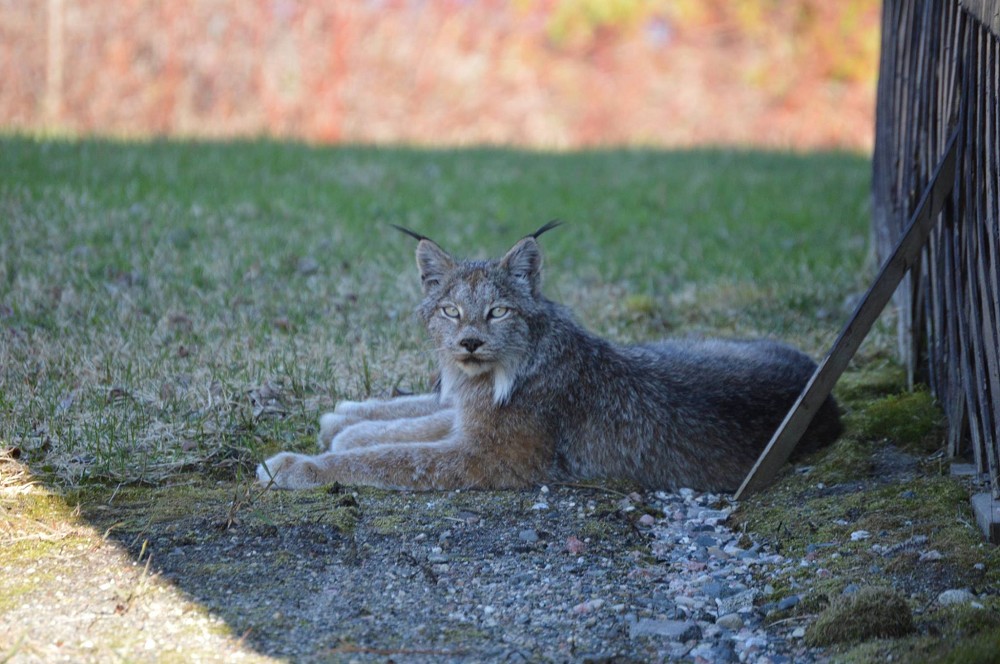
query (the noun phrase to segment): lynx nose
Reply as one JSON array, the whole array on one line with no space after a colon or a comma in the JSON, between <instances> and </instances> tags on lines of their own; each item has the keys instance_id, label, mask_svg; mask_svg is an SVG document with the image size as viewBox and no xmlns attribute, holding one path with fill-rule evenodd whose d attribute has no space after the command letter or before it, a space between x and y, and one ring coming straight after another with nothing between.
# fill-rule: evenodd
<instances>
[{"instance_id":1,"label":"lynx nose","mask_svg":"<svg viewBox=\"0 0 1000 664\"><path fill-rule=\"evenodd\" d=\"M471 338L465 338L459 341L459 345L466 349L470 353L474 353L479 347L483 346L485 342L479 339L469 337Z\"/></svg>"}]
</instances>

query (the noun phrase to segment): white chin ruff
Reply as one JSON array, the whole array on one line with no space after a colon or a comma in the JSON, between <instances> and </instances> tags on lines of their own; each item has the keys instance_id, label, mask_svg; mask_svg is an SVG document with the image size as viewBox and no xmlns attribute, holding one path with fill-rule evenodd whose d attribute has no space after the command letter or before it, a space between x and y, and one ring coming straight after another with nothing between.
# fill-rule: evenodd
<instances>
[{"instance_id":1,"label":"white chin ruff","mask_svg":"<svg viewBox=\"0 0 1000 664\"><path fill-rule=\"evenodd\" d=\"M516 374L500 363L489 363L475 364L454 362L455 367L459 370L459 377L463 374L470 378L491 374L493 382L493 402L497 405L504 405L510 400L514 387ZM452 373L445 370L442 374L442 399L447 399L455 386L455 381L458 376L448 374Z\"/></svg>"},{"instance_id":2,"label":"white chin ruff","mask_svg":"<svg viewBox=\"0 0 1000 664\"><path fill-rule=\"evenodd\" d=\"M492 362L484 362L480 363L468 362L456 362L459 368L467 375L471 377L480 376L493 370L497 365Z\"/></svg>"},{"instance_id":3,"label":"white chin ruff","mask_svg":"<svg viewBox=\"0 0 1000 664\"><path fill-rule=\"evenodd\" d=\"M515 379L514 374L509 372L501 365L497 365L494 371L493 402L497 405L505 405L509 400L513 391Z\"/></svg>"}]
</instances>

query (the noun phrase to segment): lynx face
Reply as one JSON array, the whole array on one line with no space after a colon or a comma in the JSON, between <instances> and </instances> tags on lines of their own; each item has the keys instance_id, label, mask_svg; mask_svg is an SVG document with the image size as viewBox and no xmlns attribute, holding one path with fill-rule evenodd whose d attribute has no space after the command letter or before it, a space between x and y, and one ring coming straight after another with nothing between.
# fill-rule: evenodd
<instances>
[{"instance_id":1,"label":"lynx face","mask_svg":"<svg viewBox=\"0 0 1000 664\"><path fill-rule=\"evenodd\" d=\"M537 312L537 295L540 279L541 255L535 240L530 237L518 243L503 259L490 261L456 261L430 240L422 240L418 246L417 255L425 297L418 310L435 345L442 363L445 393L457 376L476 377L487 376L493 380L494 401L501 404L509 399L517 373L530 354L531 346L529 321ZM449 368L458 370L449 376Z\"/></svg>"}]
</instances>

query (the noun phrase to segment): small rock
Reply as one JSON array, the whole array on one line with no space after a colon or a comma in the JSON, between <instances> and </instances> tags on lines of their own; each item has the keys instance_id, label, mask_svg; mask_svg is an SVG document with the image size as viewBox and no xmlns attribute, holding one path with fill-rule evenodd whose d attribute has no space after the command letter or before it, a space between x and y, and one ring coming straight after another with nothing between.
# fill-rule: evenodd
<instances>
[{"instance_id":1,"label":"small rock","mask_svg":"<svg viewBox=\"0 0 1000 664\"><path fill-rule=\"evenodd\" d=\"M572 612L576 614L581 614L590 613L601 608L605 603L603 599L594 599L578 604L573 607Z\"/></svg>"},{"instance_id":2,"label":"small rock","mask_svg":"<svg viewBox=\"0 0 1000 664\"><path fill-rule=\"evenodd\" d=\"M521 572L509 577L509 582L513 585L520 585L532 583L536 580L534 574L530 572Z\"/></svg>"},{"instance_id":3,"label":"small rock","mask_svg":"<svg viewBox=\"0 0 1000 664\"><path fill-rule=\"evenodd\" d=\"M713 645L712 643L702 642L696 646L687 653L685 657L698 661L699 659L703 661L710 661L711 652Z\"/></svg>"},{"instance_id":4,"label":"small rock","mask_svg":"<svg viewBox=\"0 0 1000 664\"><path fill-rule=\"evenodd\" d=\"M630 638L636 638L642 636L657 636L666 638L673 641L683 642L701 637L701 628L695 623L691 621L659 620L644 618L639 620L630 628Z\"/></svg>"},{"instance_id":5,"label":"small rock","mask_svg":"<svg viewBox=\"0 0 1000 664\"><path fill-rule=\"evenodd\" d=\"M651 526L655 524L656 518L649 514L645 514L638 519L639 525L646 526Z\"/></svg>"},{"instance_id":6,"label":"small rock","mask_svg":"<svg viewBox=\"0 0 1000 664\"><path fill-rule=\"evenodd\" d=\"M586 547L586 543L582 541L575 536L570 536L566 542L566 550L570 553L576 555L585 551Z\"/></svg>"},{"instance_id":7,"label":"small rock","mask_svg":"<svg viewBox=\"0 0 1000 664\"><path fill-rule=\"evenodd\" d=\"M734 663L739 662L739 658L734 649L732 642L724 641L714 646L710 651L709 655L706 659L711 662L725 664Z\"/></svg>"},{"instance_id":8,"label":"small rock","mask_svg":"<svg viewBox=\"0 0 1000 664\"><path fill-rule=\"evenodd\" d=\"M724 585L717 581L711 581L703 585L701 589L706 596L713 598L721 597L723 592Z\"/></svg>"},{"instance_id":9,"label":"small rock","mask_svg":"<svg viewBox=\"0 0 1000 664\"><path fill-rule=\"evenodd\" d=\"M744 620L738 613L729 613L719 617L716 621L716 624L727 629L734 631L734 632L740 630L744 625Z\"/></svg>"},{"instance_id":10,"label":"small rock","mask_svg":"<svg viewBox=\"0 0 1000 664\"><path fill-rule=\"evenodd\" d=\"M792 638L800 639L804 638L806 631L804 627L796 627L791 633Z\"/></svg>"},{"instance_id":11,"label":"small rock","mask_svg":"<svg viewBox=\"0 0 1000 664\"><path fill-rule=\"evenodd\" d=\"M698 513L698 518L703 520L707 523L711 523L713 521L716 523L721 523L725 521L729 518L729 512L724 510L700 510Z\"/></svg>"},{"instance_id":12,"label":"small rock","mask_svg":"<svg viewBox=\"0 0 1000 664\"><path fill-rule=\"evenodd\" d=\"M938 603L943 606L957 604L967 604L976 600L976 596L967 589L949 589L940 593L937 599Z\"/></svg>"},{"instance_id":13,"label":"small rock","mask_svg":"<svg viewBox=\"0 0 1000 664\"><path fill-rule=\"evenodd\" d=\"M755 600L759 594L758 590L752 588L728 597L720 598L716 600L720 614L734 613L748 611L752 608Z\"/></svg>"},{"instance_id":14,"label":"small rock","mask_svg":"<svg viewBox=\"0 0 1000 664\"><path fill-rule=\"evenodd\" d=\"M716 546L709 546L706 550L710 557L722 560L728 560L731 556L720 548Z\"/></svg>"},{"instance_id":15,"label":"small rock","mask_svg":"<svg viewBox=\"0 0 1000 664\"><path fill-rule=\"evenodd\" d=\"M539 541L539 536L536 530L532 529L524 529L519 532L518 537L522 540L529 543L535 543Z\"/></svg>"},{"instance_id":16,"label":"small rock","mask_svg":"<svg viewBox=\"0 0 1000 664\"><path fill-rule=\"evenodd\" d=\"M844 588L842 592L843 595L849 595L857 593L860 589L859 585L854 583L850 583Z\"/></svg>"},{"instance_id":17,"label":"small rock","mask_svg":"<svg viewBox=\"0 0 1000 664\"><path fill-rule=\"evenodd\" d=\"M919 557L919 562L924 562L937 561L942 559L943 555L939 551L935 550L927 550L929 551L922 552Z\"/></svg>"},{"instance_id":18,"label":"small rock","mask_svg":"<svg viewBox=\"0 0 1000 664\"><path fill-rule=\"evenodd\" d=\"M866 540L870 538L870 532L863 530L859 530L851 533L850 537L851 541L857 541Z\"/></svg>"},{"instance_id":19,"label":"small rock","mask_svg":"<svg viewBox=\"0 0 1000 664\"><path fill-rule=\"evenodd\" d=\"M800 603L800 597L797 595L790 595L780 600L777 604L777 610L782 611L792 609Z\"/></svg>"}]
</instances>

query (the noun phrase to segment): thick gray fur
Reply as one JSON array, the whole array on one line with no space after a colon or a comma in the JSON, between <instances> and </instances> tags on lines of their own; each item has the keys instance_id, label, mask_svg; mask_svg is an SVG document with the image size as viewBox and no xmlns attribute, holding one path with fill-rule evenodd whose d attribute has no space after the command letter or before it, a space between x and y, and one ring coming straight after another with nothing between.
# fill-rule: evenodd
<instances>
[{"instance_id":1,"label":"thick gray fur","mask_svg":"<svg viewBox=\"0 0 1000 664\"><path fill-rule=\"evenodd\" d=\"M783 343L767 340L688 339L619 346L583 328L567 309L542 295L542 254L536 237L554 226L550 224L517 242L502 258L490 260L456 260L427 237L402 229L419 241L416 253L424 295L417 311L435 346L441 371L440 394L384 401L343 403L321 420L320 442L330 450L316 458L285 453L266 461L257 472L261 481L290 489L337 481L416 489L520 487L539 482L614 478L633 480L649 488L727 491L737 488L817 367L807 355ZM842 431L837 406L831 397L824 403L799 445L799 454L832 442Z\"/></svg>"}]
</instances>

